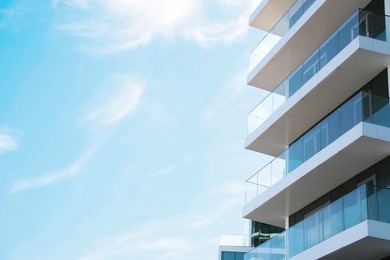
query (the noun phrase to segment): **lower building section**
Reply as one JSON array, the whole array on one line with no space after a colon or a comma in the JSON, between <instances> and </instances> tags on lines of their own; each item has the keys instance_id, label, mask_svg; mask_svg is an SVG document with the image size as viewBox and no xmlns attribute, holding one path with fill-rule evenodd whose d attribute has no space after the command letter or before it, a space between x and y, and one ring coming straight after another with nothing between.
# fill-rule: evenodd
<instances>
[{"instance_id":1,"label":"lower building section","mask_svg":"<svg viewBox=\"0 0 390 260\"><path fill-rule=\"evenodd\" d=\"M306 206L289 217L290 227L285 231L270 239L246 254L244 260L272 259L351 259L349 254L353 254L353 259L380 259L390 255L390 176L389 172L390 166L390 156L382 161L360 173L349 180ZM359 250L365 252L360 254Z\"/></svg>"},{"instance_id":2,"label":"lower building section","mask_svg":"<svg viewBox=\"0 0 390 260\"><path fill-rule=\"evenodd\" d=\"M219 251L219 260L244 260L244 256L246 252L247 252L251 249L250 247L242 246L220 246Z\"/></svg>"},{"instance_id":3,"label":"lower building section","mask_svg":"<svg viewBox=\"0 0 390 260\"><path fill-rule=\"evenodd\" d=\"M243 260L244 258L244 254L254 248L249 246L248 232L249 230L249 222L246 222L245 232L244 230L245 235L222 235L221 238L218 255L218 259L221 260Z\"/></svg>"},{"instance_id":4,"label":"lower building section","mask_svg":"<svg viewBox=\"0 0 390 260\"><path fill-rule=\"evenodd\" d=\"M251 226L251 245L252 247L256 247L278 235L279 234L284 231L284 229L276 226L268 225L270 224L261 223L256 221L252 221Z\"/></svg>"}]
</instances>

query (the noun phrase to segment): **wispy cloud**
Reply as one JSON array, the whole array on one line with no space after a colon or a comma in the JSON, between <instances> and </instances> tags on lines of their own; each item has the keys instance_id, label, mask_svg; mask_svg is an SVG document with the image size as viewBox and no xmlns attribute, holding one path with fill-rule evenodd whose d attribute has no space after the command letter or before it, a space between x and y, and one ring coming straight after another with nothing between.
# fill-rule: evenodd
<instances>
[{"instance_id":1,"label":"wispy cloud","mask_svg":"<svg viewBox=\"0 0 390 260\"><path fill-rule=\"evenodd\" d=\"M211 191L199 194L199 198L203 203L198 207L189 202L192 206L191 210L179 215L158 219L148 222L138 223L136 228L122 232L124 233L109 236L97 237L95 241L91 241L91 245L87 247L79 259L84 260L123 259L148 259L152 254L158 259L186 259L190 260L205 259L216 259L216 251L207 250L210 246L215 248L218 243L220 233L222 229L226 230L225 219L238 209L243 204L237 197L237 192L241 195L242 190L237 189L238 184L229 182L231 183L223 183ZM206 199L210 203L205 204Z\"/></svg>"},{"instance_id":2,"label":"wispy cloud","mask_svg":"<svg viewBox=\"0 0 390 260\"><path fill-rule=\"evenodd\" d=\"M148 114L148 115L152 122L158 125L162 125L171 123L176 120L176 116L168 114L166 111L166 106L160 101L156 101L158 102L149 102L145 105L145 109Z\"/></svg>"},{"instance_id":3,"label":"wispy cloud","mask_svg":"<svg viewBox=\"0 0 390 260\"><path fill-rule=\"evenodd\" d=\"M194 162L195 158L196 160L195 156L187 155L189 156L185 156L182 158L177 162L163 167L159 169L148 175L150 177L154 177L168 174L174 171L178 168L184 165L184 164L188 164Z\"/></svg>"},{"instance_id":4,"label":"wispy cloud","mask_svg":"<svg viewBox=\"0 0 390 260\"><path fill-rule=\"evenodd\" d=\"M100 97L98 97L99 101L92 101L92 107L86 114L86 119L102 126L109 126L114 125L133 113L137 108L140 102L141 95L146 85L146 81L140 81L132 77L120 77L120 82L118 86L107 86L110 90L106 90L99 93Z\"/></svg>"},{"instance_id":5,"label":"wispy cloud","mask_svg":"<svg viewBox=\"0 0 390 260\"><path fill-rule=\"evenodd\" d=\"M94 148L87 151L79 158L66 168L60 170L48 175L40 177L34 178L24 179L16 181L9 189L9 194L12 194L23 191L36 188L53 184L65 179L73 176L79 173L85 166L94 154L97 149Z\"/></svg>"},{"instance_id":6,"label":"wispy cloud","mask_svg":"<svg viewBox=\"0 0 390 260\"><path fill-rule=\"evenodd\" d=\"M199 43L202 47L207 47L215 43L223 43L227 44L235 41L245 34L247 31L247 20L245 16L239 16L238 18L224 22L215 22L205 21L195 26L191 26L187 28L183 28L182 33L184 37L195 41Z\"/></svg>"},{"instance_id":7,"label":"wispy cloud","mask_svg":"<svg viewBox=\"0 0 390 260\"><path fill-rule=\"evenodd\" d=\"M0 132L0 154L9 151L17 150L18 146L18 142L16 138L8 134Z\"/></svg>"},{"instance_id":8,"label":"wispy cloud","mask_svg":"<svg viewBox=\"0 0 390 260\"><path fill-rule=\"evenodd\" d=\"M249 2L243 1L217 0L210 1L190 0L97 0L93 1L83 0L55 0L53 5L58 10L65 10L67 16L72 18L62 23L58 28L67 31L84 40L83 48L92 52L117 52L126 50L149 43L152 39L159 36L164 38L181 37L192 40L203 46L207 46L217 43L229 43L245 35L247 28L246 18L249 11ZM209 14L205 11L210 4L214 6L213 10L218 10L218 14Z\"/></svg>"},{"instance_id":9,"label":"wispy cloud","mask_svg":"<svg viewBox=\"0 0 390 260\"><path fill-rule=\"evenodd\" d=\"M149 175L151 177L159 176L167 174L175 170L178 166L178 164L174 164L172 165L166 166L156 171Z\"/></svg>"},{"instance_id":10,"label":"wispy cloud","mask_svg":"<svg viewBox=\"0 0 390 260\"><path fill-rule=\"evenodd\" d=\"M130 256L138 254L145 251L145 255L153 254L158 255L158 259L172 259L172 257L180 255L191 250L193 246L187 237L186 238L175 236L155 236L155 233L149 229L147 230L137 231L133 233L124 234L116 237L105 238L102 244L95 248L89 248L85 254L78 259L83 260L118 259L122 257L128 258Z\"/></svg>"}]
</instances>

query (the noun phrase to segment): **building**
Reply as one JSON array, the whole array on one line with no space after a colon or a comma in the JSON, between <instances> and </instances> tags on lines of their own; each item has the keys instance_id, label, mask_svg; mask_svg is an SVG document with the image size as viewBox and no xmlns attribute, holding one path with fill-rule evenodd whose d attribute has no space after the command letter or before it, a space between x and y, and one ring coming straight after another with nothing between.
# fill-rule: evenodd
<instances>
[{"instance_id":1,"label":"building","mask_svg":"<svg viewBox=\"0 0 390 260\"><path fill-rule=\"evenodd\" d=\"M256 4L250 17L250 25L267 33L252 53L248 84L270 92L248 116L248 135L244 143L247 149L272 156L273 160L246 181L246 202L243 208L243 217L251 221L251 250L244 255L244 260L271 259L383 259L390 257L390 106L389 102L390 42L390 16L390 0L263 0Z\"/></svg>"}]
</instances>

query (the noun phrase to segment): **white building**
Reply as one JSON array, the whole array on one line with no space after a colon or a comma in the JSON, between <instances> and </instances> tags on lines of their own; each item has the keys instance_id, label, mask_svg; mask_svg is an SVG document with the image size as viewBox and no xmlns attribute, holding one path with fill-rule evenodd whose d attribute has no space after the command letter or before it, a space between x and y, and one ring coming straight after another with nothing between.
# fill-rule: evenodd
<instances>
[{"instance_id":1,"label":"white building","mask_svg":"<svg viewBox=\"0 0 390 260\"><path fill-rule=\"evenodd\" d=\"M252 231L250 235L253 249L244 255L245 260L270 259L381 259L390 257L390 93L390 15L390 0L264 0L254 6L249 25L268 32L251 54L251 65L247 84L271 92L248 116L248 135L244 143L247 149L273 156L273 160L247 180L246 203L243 209L243 217L252 221Z\"/></svg>"}]
</instances>

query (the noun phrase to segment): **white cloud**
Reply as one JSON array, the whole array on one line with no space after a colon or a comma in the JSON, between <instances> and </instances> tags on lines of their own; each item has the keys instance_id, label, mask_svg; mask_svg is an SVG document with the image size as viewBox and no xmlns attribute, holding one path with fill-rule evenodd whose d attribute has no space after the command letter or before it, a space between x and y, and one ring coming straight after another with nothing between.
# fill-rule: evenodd
<instances>
[{"instance_id":1,"label":"white cloud","mask_svg":"<svg viewBox=\"0 0 390 260\"><path fill-rule=\"evenodd\" d=\"M10 151L17 150L18 146L18 143L16 138L8 134L2 133L0 133L0 154L4 152Z\"/></svg>"},{"instance_id":2,"label":"white cloud","mask_svg":"<svg viewBox=\"0 0 390 260\"><path fill-rule=\"evenodd\" d=\"M148 175L150 177L154 177L168 174L176 170L180 167L187 164L193 163L195 160L196 159L195 156L187 155L182 158L177 162L163 167L159 169Z\"/></svg>"},{"instance_id":3,"label":"white cloud","mask_svg":"<svg viewBox=\"0 0 390 260\"><path fill-rule=\"evenodd\" d=\"M166 106L159 101L157 102L149 102L145 105L145 109L147 112L152 122L159 125L172 123L172 122L176 120L176 116L168 114L166 111Z\"/></svg>"},{"instance_id":4,"label":"white cloud","mask_svg":"<svg viewBox=\"0 0 390 260\"><path fill-rule=\"evenodd\" d=\"M12 194L26 190L32 189L53 184L77 174L82 170L93 155L97 149L90 149L77 160L67 167L61 170L55 172L49 175L44 176L35 178L24 179L16 181L11 187L8 194Z\"/></svg>"},{"instance_id":5,"label":"white cloud","mask_svg":"<svg viewBox=\"0 0 390 260\"><path fill-rule=\"evenodd\" d=\"M196 26L192 26L187 28L184 28L183 32L183 36L189 39L197 41L201 46L206 47L214 43L219 42L226 43L224 44L230 43L236 40L246 33L247 29L247 20L245 16L241 16L236 19L224 23L220 22L215 22L213 23L208 21Z\"/></svg>"},{"instance_id":6,"label":"white cloud","mask_svg":"<svg viewBox=\"0 0 390 260\"><path fill-rule=\"evenodd\" d=\"M193 40L203 46L208 46L215 43L229 43L245 35L247 28L247 18L249 11L249 2L243 1L216 0L212 1L198 0L96 0L92 1L84 0L57 0L52 3L59 10L65 10L68 19L58 27L63 30L68 31L84 40L83 48L91 52L117 52L127 50L138 46L147 44L155 37L182 37ZM218 10L217 14L207 15L207 9Z\"/></svg>"},{"instance_id":7,"label":"white cloud","mask_svg":"<svg viewBox=\"0 0 390 260\"><path fill-rule=\"evenodd\" d=\"M100 97L97 98L101 100L97 104L93 104L94 107L86 114L86 118L88 121L92 121L102 126L109 126L117 123L121 121L134 112L137 108L140 102L141 95L145 87L146 82L137 80L131 77L122 77L119 86L110 86L106 87L104 93L99 93Z\"/></svg>"},{"instance_id":8,"label":"white cloud","mask_svg":"<svg viewBox=\"0 0 390 260\"><path fill-rule=\"evenodd\" d=\"M95 241L91 241L79 259L84 260L121 259L149 259L151 255L156 259L185 259L189 260L206 259L216 259L216 254L217 250L210 250L210 248L217 248L221 230L227 230L226 222L226 218L235 214L231 214L242 206L242 200L238 199L236 193L241 191L236 190L236 185L233 183L223 183L213 191L202 193L197 197L201 203L199 207L189 202L190 210L180 215L172 216L148 222L138 223L135 228L116 235L97 237ZM239 222L239 213L237 212L237 222Z\"/></svg>"},{"instance_id":9,"label":"white cloud","mask_svg":"<svg viewBox=\"0 0 390 260\"><path fill-rule=\"evenodd\" d=\"M173 164L175 165L170 165L162 168L156 171L149 175L151 177L159 176L167 174L175 170L178 166L178 164Z\"/></svg>"},{"instance_id":10,"label":"white cloud","mask_svg":"<svg viewBox=\"0 0 390 260\"><path fill-rule=\"evenodd\" d=\"M152 232L149 227L147 230L143 230L121 235L103 239L99 245L95 248L91 248L87 249L86 253L79 258L81 260L90 260L113 259L123 259L122 257L129 259L128 257L134 255L144 252L144 255L155 255L154 259L171 259L176 256L182 255L191 250L193 246L188 238L186 238L175 236L156 236L156 231Z\"/></svg>"}]
</instances>

